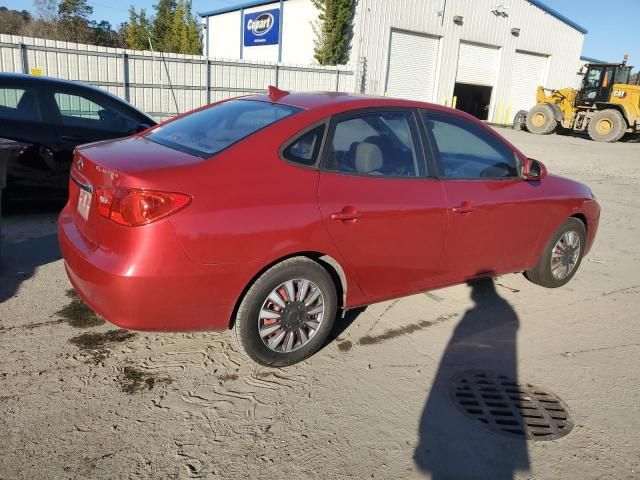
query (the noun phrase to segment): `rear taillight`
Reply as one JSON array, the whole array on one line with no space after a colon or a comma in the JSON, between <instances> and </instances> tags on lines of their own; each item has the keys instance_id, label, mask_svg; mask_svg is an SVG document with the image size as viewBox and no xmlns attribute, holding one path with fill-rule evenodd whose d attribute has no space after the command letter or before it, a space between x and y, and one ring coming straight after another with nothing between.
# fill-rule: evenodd
<instances>
[{"instance_id":1,"label":"rear taillight","mask_svg":"<svg viewBox=\"0 0 640 480\"><path fill-rule=\"evenodd\" d=\"M192 198L185 194L136 189L101 187L97 187L96 192L97 207L100 215L121 225L130 226L139 226L151 223L174 213L188 205Z\"/></svg>"}]
</instances>

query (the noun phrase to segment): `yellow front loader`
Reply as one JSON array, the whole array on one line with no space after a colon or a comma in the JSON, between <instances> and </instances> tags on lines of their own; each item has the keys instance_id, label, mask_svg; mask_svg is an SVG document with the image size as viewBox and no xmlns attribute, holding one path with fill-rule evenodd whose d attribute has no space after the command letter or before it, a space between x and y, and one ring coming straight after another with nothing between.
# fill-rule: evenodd
<instances>
[{"instance_id":1,"label":"yellow front loader","mask_svg":"<svg viewBox=\"0 0 640 480\"><path fill-rule=\"evenodd\" d=\"M640 134L640 85L629 85L632 67L626 65L626 60L621 64L607 64L601 63L587 64L582 87L578 90L570 88L559 90L548 90L538 86L537 93L537 104L528 112L520 114L516 119L516 123L525 124L528 131L537 134L549 134L558 130L582 132L586 131L593 140L604 142L617 142L627 133Z\"/></svg>"}]
</instances>

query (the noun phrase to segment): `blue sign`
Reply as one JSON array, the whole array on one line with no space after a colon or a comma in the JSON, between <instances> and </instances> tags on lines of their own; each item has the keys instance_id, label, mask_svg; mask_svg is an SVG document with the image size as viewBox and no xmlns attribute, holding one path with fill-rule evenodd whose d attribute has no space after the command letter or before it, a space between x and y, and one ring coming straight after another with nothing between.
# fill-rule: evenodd
<instances>
[{"instance_id":1,"label":"blue sign","mask_svg":"<svg viewBox=\"0 0 640 480\"><path fill-rule=\"evenodd\" d=\"M279 27L280 9L273 9L249 13L244 14L244 47L278 44L279 36Z\"/></svg>"}]
</instances>

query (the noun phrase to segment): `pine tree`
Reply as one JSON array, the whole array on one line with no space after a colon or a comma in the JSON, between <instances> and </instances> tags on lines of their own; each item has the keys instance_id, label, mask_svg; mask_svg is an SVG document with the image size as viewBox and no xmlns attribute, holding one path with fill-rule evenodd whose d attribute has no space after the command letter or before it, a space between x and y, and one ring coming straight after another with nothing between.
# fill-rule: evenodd
<instances>
[{"instance_id":1,"label":"pine tree","mask_svg":"<svg viewBox=\"0 0 640 480\"><path fill-rule=\"evenodd\" d=\"M314 56L321 65L333 65L346 64L349 59L349 50L352 31L352 24L354 12L354 0L312 0L314 6L320 10L319 19L319 25L315 27L316 34L315 51Z\"/></svg>"},{"instance_id":2,"label":"pine tree","mask_svg":"<svg viewBox=\"0 0 640 480\"><path fill-rule=\"evenodd\" d=\"M159 0L155 6L155 14L152 25L152 40L154 49L165 52L175 52L175 48L171 48L173 43L172 34L174 20L177 4L177 0Z\"/></svg>"},{"instance_id":3,"label":"pine tree","mask_svg":"<svg viewBox=\"0 0 640 480\"><path fill-rule=\"evenodd\" d=\"M129 10L129 21L126 27L126 43L128 48L139 50L149 50L149 38L151 31L151 25L146 15L146 11L142 8L139 14L138 14L132 5Z\"/></svg>"},{"instance_id":4,"label":"pine tree","mask_svg":"<svg viewBox=\"0 0 640 480\"><path fill-rule=\"evenodd\" d=\"M89 18L93 12L93 8L87 4L87 0L62 0L58 7L59 20L60 30L63 36L76 42L86 43L92 40L92 32L89 23Z\"/></svg>"},{"instance_id":5,"label":"pine tree","mask_svg":"<svg viewBox=\"0 0 640 480\"><path fill-rule=\"evenodd\" d=\"M186 36L186 48L184 53L195 54L202 54L202 44L200 32L196 18L192 14L192 0L185 0L185 14Z\"/></svg>"}]
</instances>

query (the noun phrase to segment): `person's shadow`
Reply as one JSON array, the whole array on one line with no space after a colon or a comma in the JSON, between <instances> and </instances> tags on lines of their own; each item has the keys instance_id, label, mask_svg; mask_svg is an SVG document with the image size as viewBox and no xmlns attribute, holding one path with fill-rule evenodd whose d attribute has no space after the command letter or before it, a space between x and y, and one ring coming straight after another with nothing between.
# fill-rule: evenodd
<instances>
[{"instance_id":1,"label":"person's shadow","mask_svg":"<svg viewBox=\"0 0 640 480\"><path fill-rule=\"evenodd\" d=\"M463 414L450 400L450 383L452 378L465 371L487 371L506 376L518 382L516 340L519 323L517 314L509 304L497 293L493 279L488 278L469 283L475 306L467 311L457 326L445 350L424 408L419 427L419 443L415 450L414 459L420 470L431 473L433 479L485 479L498 480L514 478L515 472L529 470L529 461L526 440L499 435L484 428L481 423Z\"/></svg>"}]
</instances>

